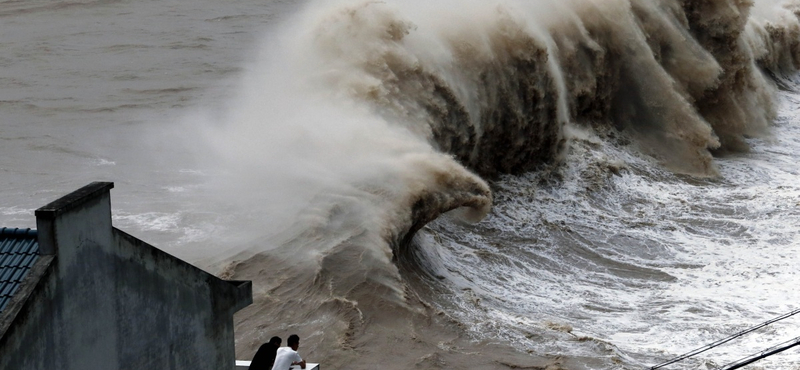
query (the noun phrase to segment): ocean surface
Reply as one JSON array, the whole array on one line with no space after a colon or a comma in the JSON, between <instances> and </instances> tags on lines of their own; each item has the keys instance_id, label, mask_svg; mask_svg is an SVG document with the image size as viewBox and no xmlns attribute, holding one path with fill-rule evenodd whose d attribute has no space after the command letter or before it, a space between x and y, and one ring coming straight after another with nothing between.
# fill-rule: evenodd
<instances>
[{"instance_id":1,"label":"ocean surface","mask_svg":"<svg viewBox=\"0 0 800 370\"><path fill-rule=\"evenodd\" d=\"M644 369L800 307L800 241L800 1L554 0L264 1L0 0L0 227L35 227L33 210L92 181L113 181L112 206L114 226L222 277L254 280L254 304L235 315L237 358L250 359L259 345L273 336L301 335L300 355L329 369L509 369ZM714 369L800 335L799 314L666 369ZM800 351L792 349L749 366L754 369L800 369Z\"/></svg>"}]
</instances>

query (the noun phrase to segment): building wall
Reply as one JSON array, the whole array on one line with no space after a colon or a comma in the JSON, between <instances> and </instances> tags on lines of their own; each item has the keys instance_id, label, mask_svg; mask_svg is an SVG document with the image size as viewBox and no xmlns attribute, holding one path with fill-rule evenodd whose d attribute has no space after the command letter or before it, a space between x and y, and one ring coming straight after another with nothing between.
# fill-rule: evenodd
<instances>
[{"instance_id":1,"label":"building wall","mask_svg":"<svg viewBox=\"0 0 800 370\"><path fill-rule=\"evenodd\" d=\"M232 315L241 303L243 290L206 273L111 227L110 194L106 191L49 220L40 218L40 230L52 226L52 240L56 256L50 268L0 343L0 369L86 370L93 369L165 369L208 370L233 369L235 361Z\"/></svg>"},{"instance_id":2,"label":"building wall","mask_svg":"<svg viewBox=\"0 0 800 370\"><path fill-rule=\"evenodd\" d=\"M130 369L233 369L235 362L234 353L233 310L223 289L214 289L219 280L209 275L207 280L190 265L174 263L174 258L122 232L115 230L114 240L121 249L122 263L118 264L116 291L118 303L121 307L118 325L122 337L127 338L151 337L153 330L140 324L147 321L159 329L160 340L127 340L118 342L118 352L123 355L120 359L123 364L136 364Z\"/></svg>"}]
</instances>

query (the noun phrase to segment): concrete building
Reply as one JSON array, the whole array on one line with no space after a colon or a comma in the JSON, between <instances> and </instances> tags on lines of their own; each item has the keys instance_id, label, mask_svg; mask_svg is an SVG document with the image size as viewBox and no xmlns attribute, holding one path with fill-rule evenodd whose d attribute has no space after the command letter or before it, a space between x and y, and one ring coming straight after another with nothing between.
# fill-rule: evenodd
<instances>
[{"instance_id":1,"label":"concrete building","mask_svg":"<svg viewBox=\"0 0 800 370\"><path fill-rule=\"evenodd\" d=\"M0 229L0 369L90 370L95 369L214 370L235 369L233 313L252 303L252 284L248 281L224 281L137 239L113 227L111 221L110 192L114 184L97 182L86 186L35 211L37 229Z\"/></svg>"}]
</instances>

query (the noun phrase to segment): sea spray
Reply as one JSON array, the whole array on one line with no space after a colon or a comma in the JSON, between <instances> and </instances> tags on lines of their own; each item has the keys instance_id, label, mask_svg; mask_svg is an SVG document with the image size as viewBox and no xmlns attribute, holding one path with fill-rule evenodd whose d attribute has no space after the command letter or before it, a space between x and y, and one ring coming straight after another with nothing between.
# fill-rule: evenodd
<instances>
[{"instance_id":1,"label":"sea spray","mask_svg":"<svg viewBox=\"0 0 800 370\"><path fill-rule=\"evenodd\" d=\"M340 186L349 187L364 182L381 182L382 173L392 172L391 163L405 153L446 153L465 168L489 178L505 173L520 173L553 163L562 156L565 143L564 124L613 127L635 137L634 144L677 172L715 174L711 151L746 150L741 138L761 132L774 114L771 97L775 87L762 75L758 62L778 73L791 65L796 52L787 36L797 31L797 19L789 8L771 5L758 11L771 17L747 22L750 4L724 2L703 8L678 2L575 1L564 3L509 1L486 2L438 2L434 4L361 2L340 2L323 6L316 4L285 25L244 78L242 91L230 104L226 119L209 132L226 168L238 178L227 180L245 193L282 194L266 202L275 218L291 221L297 213L314 194ZM765 45L775 45L771 54Z\"/></svg>"},{"instance_id":2,"label":"sea spray","mask_svg":"<svg viewBox=\"0 0 800 370\"><path fill-rule=\"evenodd\" d=\"M751 21L749 2L721 1L706 4L672 1L543 1L357 2L315 3L287 25L262 60L246 73L242 93L232 101L229 115L210 132L232 177L224 179L236 198L245 194L248 202L268 208L276 221L227 268L227 275L257 282L255 303L238 318L242 352L257 346L261 326L281 331L298 324L263 324L265 316L283 323L315 323L316 329L299 327L309 339L311 353L341 367L393 342L408 352L398 355L397 368L437 366L442 360L470 362L483 355L435 344L447 337L452 346L474 347L458 321L470 315L450 315L439 308L470 310L458 305L429 303L448 290L427 280L440 278L419 257L435 259L437 254L415 254L414 233L442 214L465 206L473 211L472 222L488 212L493 197L482 177L496 182L505 174L523 174L559 165L577 132L645 153L672 171L703 176L718 174L712 153L747 150L747 137L763 133L774 116L774 85L763 73L786 73L794 67L797 53L792 38L798 23L791 10L783 7L763 11L776 17ZM626 165L613 159L593 169L600 185ZM493 324L482 328L504 333L505 315L493 311ZM626 356L599 338L596 345L614 354L612 363ZM522 356L514 365L546 364L539 358ZM641 274L668 281L670 276L643 268ZM569 233L565 221L545 227ZM575 252L596 255L587 243ZM479 291L473 294L475 307L481 299ZM475 289L466 278L463 289Z\"/></svg>"}]
</instances>

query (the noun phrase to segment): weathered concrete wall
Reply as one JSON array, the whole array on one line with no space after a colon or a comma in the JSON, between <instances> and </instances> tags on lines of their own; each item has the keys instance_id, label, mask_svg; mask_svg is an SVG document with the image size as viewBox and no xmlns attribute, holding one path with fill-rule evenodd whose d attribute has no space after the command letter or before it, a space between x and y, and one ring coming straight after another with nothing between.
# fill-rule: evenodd
<instances>
[{"instance_id":1,"label":"weathered concrete wall","mask_svg":"<svg viewBox=\"0 0 800 370\"><path fill-rule=\"evenodd\" d=\"M112 227L109 187L62 211L37 212L40 233L46 228L43 249L51 248L57 254L51 267L0 343L0 369L156 369L217 370L235 368L232 314L250 301L250 283L233 283L220 280L195 268Z\"/></svg>"},{"instance_id":2,"label":"weathered concrete wall","mask_svg":"<svg viewBox=\"0 0 800 370\"><path fill-rule=\"evenodd\" d=\"M225 287L217 284L230 284L200 272L189 264L177 264L173 257L138 240L116 229L114 235L115 244L121 248L121 263L117 265L115 291L121 315L116 319L122 338L146 338L156 334L161 337L156 340L119 340L117 350L122 364L135 364L132 369L233 369L235 362L234 354L233 313L232 298L226 295ZM146 322L159 329L156 333L141 322Z\"/></svg>"}]
</instances>

